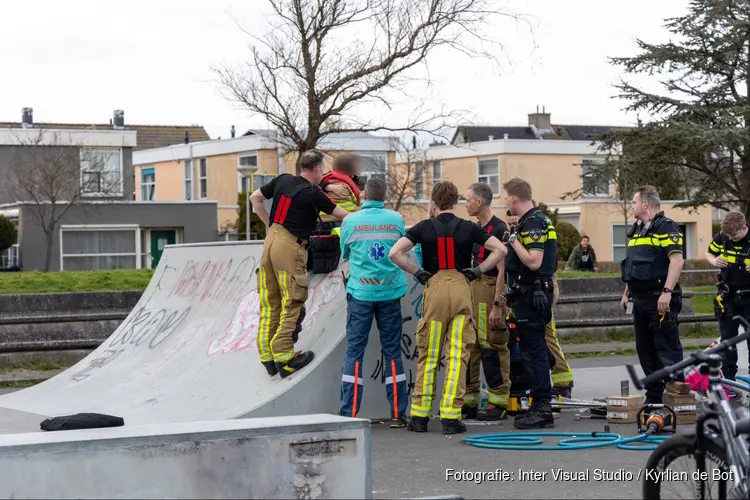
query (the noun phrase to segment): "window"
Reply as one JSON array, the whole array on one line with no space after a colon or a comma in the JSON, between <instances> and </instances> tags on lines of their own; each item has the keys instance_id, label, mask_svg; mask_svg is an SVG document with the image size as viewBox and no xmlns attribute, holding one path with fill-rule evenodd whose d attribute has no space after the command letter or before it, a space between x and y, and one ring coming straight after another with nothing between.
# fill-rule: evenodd
<instances>
[{"instance_id":1,"label":"window","mask_svg":"<svg viewBox=\"0 0 750 500\"><path fill-rule=\"evenodd\" d=\"M424 181L424 177L425 165L423 161L419 161L415 163L414 182L414 194L415 200L422 200L425 198Z\"/></svg>"},{"instance_id":2,"label":"window","mask_svg":"<svg viewBox=\"0 0 750 500\"><path fill-rule=\"evenodd\" d=\"M621 225L613 225L612 231L613 237L612 236L613 246L613 262L620 262L625 258L627 251L627 242L628 244L627 232L630 226Z\"/></svg>"},{"instance_id":3,"label":"window","mask_svg":"<svg viewBox=\"0 0 750 500\"><path fill-rule=\"evenodd\" d=\"M590 160L584 159L582 163L581 171L583 196L600 196L604 197L609 196L610 187L609 182L603 171L604 162L597 160Z\"/></svg>"},{"instance_id":4,"label":"window","mask_svg":"<svg viewBox=\"0 0 750 500\"><path fill-rule=\"evenodd\" d=\"M137 244L138 228L134 226L110 226L70 227L62 226L61 231L61 241L60 245L61 259L61 270L74 271L104 269L130 269L139 267L138 255L140 250Z\"/></svg>"},{"instance_id":5,"label":"window","mask_svg":"<svg viewBox=\"0 0 750 500\"><path fill-rule=\"evenodd\" d=\"M207 199L207 158L203 158L199 160L199 195L200 199Z\"/></svg>"},{"instance_id":6,"label":"window","mask_svg":"<svg viewBox=\"0 0 750 500\"><path fill-rule=\"evenodd\" d=\"M493 158L489 159L480 159L478 162L478 182L482 182L489 185L495 195L499 195L499 167L497 158Z\"/></svg>"},{"instance_id":7,"label":"window","mask_svg":"<svg viewBox=\"0 0 750 500\"><path fill-rule=\"evenodd\" d=\"M361 177L366 181L373 177L379 177L386 181L387 153L364 153L360 152L359 155L363 158L364 166Z\"/></svg>"},{"instance_id":8,"label":"window","mask_svg":"<svg viewBox=\"0 0 750 500\"><path fill-rule=\"evenodd\" d=\"M258 156L254 153L240 153L238 166L242 169L246 169L257 170L258 166Z\"/></svg>"},{"instance_id":9,"label":"window","mask_svg":"<svg viewBox=\"0 0 750 500\"><path fill-rule=\"evenodd\" d=\"M141 200L146 201L155 201L155 168L141 168Z\"/></svg>"},{"instance_id":10,"label":"window","mask_svg":"<svg viewBox=\"0 0 750 500\"><path fill-rule=\"evenodd\" d=\"M81 175L81 185L83 194L114 195L122 195L123 190L122 181L122 171L121 152L119 148L109 148L89 149L85 148L80 151Z\"/></svg>"},{"instance_id":11,"label":"window","mask_svg":"<svg viewBox=\"0 0 750 500\"><path fill-rule=\"evenodd\" d=\"M185 159L184 162L184 194L185 200L192 200L193 196L193 164L191 159Z\"/></svg>"},{"instance_id":12,"label":"window","mask_svg":"<svg viewBox=\"0 0 750 500\"><path fill-rule=\"evenodd\" d=\"M438 182L442 181L442 168L441 161L437 160L432 162L432 179L433 185Z\"/></svg>"}]
</instances>

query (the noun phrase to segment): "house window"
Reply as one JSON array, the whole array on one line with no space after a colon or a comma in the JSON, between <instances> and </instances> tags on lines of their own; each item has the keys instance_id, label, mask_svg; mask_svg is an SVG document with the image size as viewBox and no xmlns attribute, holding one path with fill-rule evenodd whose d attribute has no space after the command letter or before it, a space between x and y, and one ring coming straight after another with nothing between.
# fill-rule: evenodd
<instances>
[{"instance_id":1,"label":"house window","mask_svg":"<svg viewBox=\"0 0 750 500\"><path fill-rule=\"evenodd\" d=\"M489 185L495 195L499 195L499 166L497 158L493 158L489 159L480 159L478 162L478 182L482 182Z\"/></svg>"},{"instance_id":2,"label":"house window","mask_svg":"<svg viewBox=\"0 0 750 500\"><path fill-rule=\"evenodd\" d=\"M130 269L139 267L138 226L62 226L61 231L60 249L61 255L61 270L74 271L105 269Z\"/></svg>"},{"instance_id":3,"label":"house window","mask_svg":"<svg viewBox=\"0 0 750 500\"><path fill-rule=\"evenodd\" d=\"M357 153L362 157L364 164L363 171L361 177L366 181L373 177L378 177L386 181L387 153Z\"/></svg>"},{"instance_id":4,"label":"house window","mask_svg":"<svg viewBox=\"0 0 750 500\"><path fill-rule=\"evenodd\" d=\"M425 165L423 161L419 161L415 163L414 182L414 186L415 200L422 200L425 198L424 181L424 177Z\"/></svg>"},{"instance_id":5,"label":"house window","mask_svg":"<svg viewBox=\"0 0 750 500\"><path fill-rule=\"evenodd\" d=\"M191 159L185 159L184 162L184 194L185 200L193 200L193 164Z\"/></svg>"},{"instance_id":6,"label":"house window","mask_svg":"<svg viewBox=\"0 0 750 500\"><path fill-rule=\"evenodd\" d=\"M200 199L207 199L207 159L203 158L199 160L199 191Z\"/></svg>"},{"instance_id":7,"label":"house window","mask_svg":"<svg viewBox=\"0 0 750 500\"><path fill-rule=\"evenodd\" d=\"M604 162L596 160L590 160L584 159L581 166L582 190L584 196L600 196L604 197L609 195L610 188L608 179L604 177L602 169Z\"/></svg>"},{"instance_id":8,"label":"house window","mask_svg":"<svg viewBox=\"0 0 750 500\"><path fill-rule=\"evenodd\" d=\"M80 153L81 173L81 183L82 193L92 195L122 195L123 189L122 182L123 178L122 169L121 152L119 148L101 148L93 149L83 148Z\"/></svg>"},{"instance_id":9,"label":"house window","mask_svg":"<svg viewBox=\"0 0 750 500\"><path fill-rule=\"evenodd\" d=\"M145 168L141 170L141 200L146 201L155 201L155 168Z\"/></svg>"},{"instance_id":10,"label":"house window","mask_svg":"<svg viewBox=\"0 0 750 500\"><path fill-rule=\"evenodd\" d=\"M433 185L438 182L442 182L442 168L441 161L437 160L432 162L432 179Z\"/></svg>"},{"instance_id":11,"label":"house window","mask_svg":"<svg viewBox=\"0 0 750 500\"><path fill-rule=\"evenodd\" d=\"M245 153L244 154L240 153L238 165L240 169L246 169L257 170L258 166L258 156L254 153L251 154Z\"/></svg>"},{"instance_id":12,"label":"house window","mask_svg":"<svg viewBox=\"0 0 750 500\"><path fill-rule=\"evenodd\" d=\"M612 234L613 262L621 262L626 257L628 240L627 236L628 226L621 224L616 224L612 226Z\"/></svg>"}]
</instances>

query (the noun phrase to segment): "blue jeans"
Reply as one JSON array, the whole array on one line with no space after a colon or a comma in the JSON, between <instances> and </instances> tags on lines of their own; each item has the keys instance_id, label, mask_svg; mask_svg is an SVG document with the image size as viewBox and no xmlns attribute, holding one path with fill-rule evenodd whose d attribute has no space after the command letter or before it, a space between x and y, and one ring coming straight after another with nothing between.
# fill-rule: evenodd
<instances>
[{"instance_id":1,"label":"blue jeans","mask_svg":"<svg viewBox=\"0 0 750 500\"><path fill-rule=\"evenodd\" d=\"M382 369L385 374L386 391L392 418L405 417L407 405L407 389L401 354L402 323L401 300L397 299L386 301L372 302L360 301L347 294L347 321L346 328L347 346L346 357L343 368L339 415L356 417L361 406L364 384L363 360L374 316L380 335L383 359ZM396 387L394 394L394 383Z\"/></svg>"}]
</instances>

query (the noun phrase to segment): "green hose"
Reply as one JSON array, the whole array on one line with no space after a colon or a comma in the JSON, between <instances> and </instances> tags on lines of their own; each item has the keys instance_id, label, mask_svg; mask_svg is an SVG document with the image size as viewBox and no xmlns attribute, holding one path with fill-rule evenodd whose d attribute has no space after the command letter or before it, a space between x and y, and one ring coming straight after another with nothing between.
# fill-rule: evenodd
<instances>
[{"instance_id":1,"label":"green hose","mask_svg":"<svg viewBox=\"0 0 750 500\"><path fill-rule=\"evenodd\" d=\"M544 451L567 450L578 450L607 447L616 445L618 449L629 450L643 450L650 451L655 449L662 442L666 440L671 436L655 436L645 433L637 436L626 438L614 433L602 432L593 432L589 435L578 432L523 432L521 433L508 433L490 434L466 437L462 441L476 447L482 448L506 450L535 450ZM542 437L569 437L559 441L557 445L542 445Z\"/></svg>"}]
</instances>

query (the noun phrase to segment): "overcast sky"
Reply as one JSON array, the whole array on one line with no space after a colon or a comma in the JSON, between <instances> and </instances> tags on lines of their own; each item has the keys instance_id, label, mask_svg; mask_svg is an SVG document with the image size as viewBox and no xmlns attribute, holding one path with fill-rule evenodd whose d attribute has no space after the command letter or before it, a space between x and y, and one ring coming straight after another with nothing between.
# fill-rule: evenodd
<instances>
[{"instance_id":1,"label":"overcast sky","mask_svg":"<svg viewBox=\"0 0 750 500\"><path fill-rule=\"evenodd\" d=\"M126 122L132 124L201 124L212 137L227 137L233 123L239 131L267 126L262 119L251 117L220 96L210 70L212 64L243 61L247 54L248 36L238 29L235 19L254 32L263 33L266 0L129 0L122 2L106 0L4 0L0 24L0 50L3 72L0 97L0 121L20 120L22 107L33 107L36 121L107 123L114 109L124 109ZM688 0L514 0L524 13L532 15L538 22L531 37L523 26L504 23L496 28L508 47L501 69L456 55L431 61L431 74L436 81L433 99L452 109L470 109L479 124L525 125L527 114L543 104L556 124L631 124L635 117L622 112L623 103L612 98L619 71L608 64L607 56L628 56L636 53L635 38L664 42L663 18L682 15ZM388 115L393 122L405 119L410 110L407 102Z\"/></svg>"}]
</instances>

